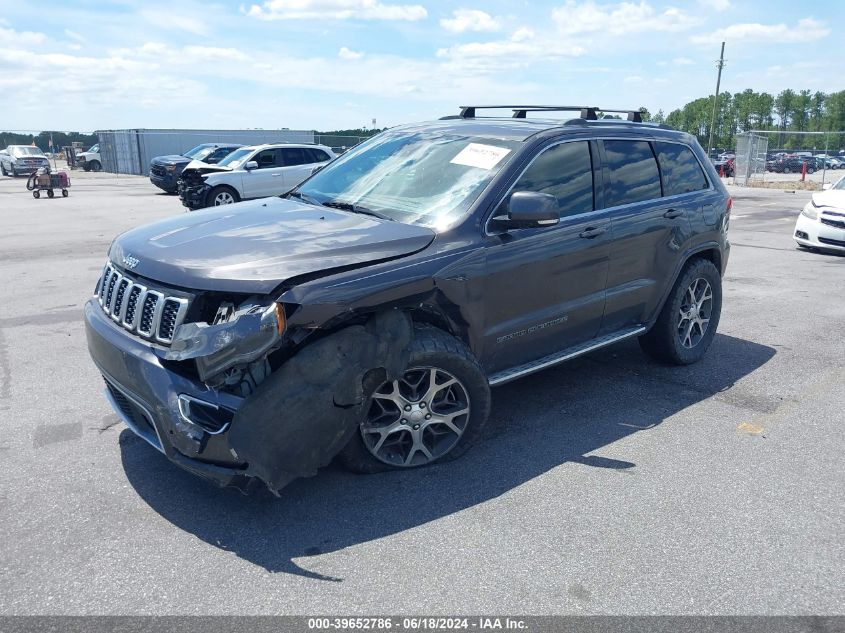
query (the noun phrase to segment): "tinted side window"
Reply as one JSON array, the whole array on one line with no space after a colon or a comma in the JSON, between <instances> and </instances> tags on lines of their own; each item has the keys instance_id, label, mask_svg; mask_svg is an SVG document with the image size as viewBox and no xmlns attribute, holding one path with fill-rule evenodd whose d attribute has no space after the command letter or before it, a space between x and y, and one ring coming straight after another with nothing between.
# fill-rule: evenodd
<instances>
[{"instance_id":1,"label":"tinted side window","mask_svg":"<svg viewBox=\"0 0 845 633\"><path fill-rule=\"evenodd\" d=\"M302 148L285 148L281 150L283 158L283 166L293 166L305 164L311 162L310 158L305 153Z\"/></svg>"},{"instance_id":2,"label":"tinted side window","mask_svg":"<svg viewBox=\"0 0 845 633\"><path fill-rule=\"evenodd\" d=\"M561 143L543 152L535 159L514 186L513 192L524 191L547 193L553 195L557 198L561 217L592 211L594 207L592 161L588 142L583 141Z\"/></svg>"},{"instance_id":3,"label":"tinted side window","mask_svg":"<svg viewBox=\"0 0 845 633\"><path fill-rule=\"evenodd\" d=\"M605 140L604 145L610 179L607 204L608 207L661 198L661 186L657 163L649 143L645 141L633 141Z\"/></svg>"},{"instance_id":4,"label":"tinted side window","mask_svg":"<svg viewBox=\"0 0 845 633\"><path fill-rule=\"evenodd\" d=\"M275 150L271 149L260 151L253 159L258 163L258 168L268 168L276 166Z\"/></svg>"},{"instance_id":5,"label":"tinted side window","mask_svg":"<svg viewBox=\"0 0 845 633\"><path fill-rule=\"evenodd\" d=\"M305 150L309 157L311 162L324 162L330 160L330 158L327 153L318 149L308 148Z\"/></svg>"},{"instance_id":6,"label":"tinted side window","mask_svg":"<svg viewBox=\"0 0 845 633\"><path fill-rule=\"evenodd\" d=\"M675 195L708 188L709 184L698 161L690 148L681 144L661 142L655 142L654 147L660 166L663 185L663 191L665 196Z\"/></svg>"}]
</instances>

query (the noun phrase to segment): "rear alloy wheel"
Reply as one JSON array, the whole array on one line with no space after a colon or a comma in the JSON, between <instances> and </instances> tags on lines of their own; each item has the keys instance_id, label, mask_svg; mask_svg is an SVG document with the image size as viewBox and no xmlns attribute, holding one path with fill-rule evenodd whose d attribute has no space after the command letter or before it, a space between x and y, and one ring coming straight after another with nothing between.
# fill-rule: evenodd
<instances>
[{"instance_id":1,"label":"rear alloy wheel","mask_svg":"<svg viewBox=\"0 0 845 633\"><path fill-rule=\"evenodd\" d=\"M217 186L208 193L209 206L218 206L237 203L238 201L238 196L235 191L228 187L222 186Z\"/></svg>"},{"instance_id":2,"label":"rear alloy wheel","mask_svg":"<svg viewBox=\"0 0 845 633\"><path fill-rule=\"evenodd\" d=\"M643 351L659 361L680 365L693 363L701 359L708 349L714 337L721 313L722 294L720 273L710 260L698 258L691 261L676 282L653 327L638 339Z\"/></svg>"},{"instance_id":3,"label":"rear alloy wheel","mask_svg":"<svg viewBox=\"0 0 845 633\"><path fill-rule=\"evenodd\" d=\"M428 326L417 326L411 348L409 366L398 379L385 381L373 392L357 433L339 455L343 463L356 472L371 473L394 469L418 467L458 457L469 449L478 436L489 414L490 402L489 385L481 367L463 343L441 330Z\"/></svg>"},{"instance_id":4,"label":"rear alloy wheel","mask_svg":"<svg viewBox=\"0 0 845 633\"><path fill-rule=\"evenodd\" d=\"M791 169L788 167L784 167L783 169L783 173L786 174L787 174L791 173Z\"/></svg>"}]
</instances>

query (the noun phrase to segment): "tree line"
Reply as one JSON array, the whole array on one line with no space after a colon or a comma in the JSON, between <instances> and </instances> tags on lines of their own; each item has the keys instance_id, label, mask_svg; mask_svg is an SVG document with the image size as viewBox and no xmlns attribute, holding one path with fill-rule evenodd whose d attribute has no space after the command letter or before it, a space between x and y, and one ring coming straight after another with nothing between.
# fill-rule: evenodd
<instances>
[{"instance_id":1,"label":"tree line","mask_svg":"<svg viewBox=\"0 0 845 633\"><path fill-rule=\"evenodd\" d=\"M69 146L74 142L80 142L85 149L99 142L96 134L84 134L77 132L57 132L43 131L37 134L6 132L0 132L0 149L4 149L10 145L35 145L45 152L49 151L49 142L52 134L53 144L55 151L59 151L62 147Z\"/></svg>"},{"instance_id":2,"label":"tree line","mask_svg":"<svg viewBox=\"0 0 845 633\"><path fill-rule=\"evenodd\" d=\"M769 147L773 149L825 149L825 137L793 134L789 132L845 132L845 90L831 93L786 89L776 95L747 89L736 93L725 92L720 94L718 100L713 145L720 148L734 148L737 134L753 130L769 130ZM706 146L710 132L713 103L713 95L689 102L681 108L664 114L663 109L652 115L647 109L641 108L644 119L668 125L696 136L702 146ZM845 147L845 134L830 134L827 138L829 152L836 153Z\"/></svg>"}]
</instances>

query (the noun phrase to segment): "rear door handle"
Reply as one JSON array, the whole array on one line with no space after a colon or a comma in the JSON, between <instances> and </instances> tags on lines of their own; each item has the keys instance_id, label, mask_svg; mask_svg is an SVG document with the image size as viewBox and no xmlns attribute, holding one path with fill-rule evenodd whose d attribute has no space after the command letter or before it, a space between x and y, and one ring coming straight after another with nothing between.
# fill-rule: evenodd
<instances>
[{"instance_id":1,"label":"rear door handle","mask_svg":"<svg viewBox=\"0 0 845 633\"><path fill-rule=\"evenodd\" d=\"M592 239L601 235L605 233L606 229L602 227L590 227L579 233L579 237L587 239Z\"/></svg>"},{"instance_id":2,"label":"rear door handle","mask_svg":"<svg viewBox=\"0 0 845 633\"><path fill-rule=\"evenodd\" d=\"M670 209L665 212L662 216L668 219L674 219L680 217L684 215L684 211L680 210Z\"/></svg>"}]
</instances>

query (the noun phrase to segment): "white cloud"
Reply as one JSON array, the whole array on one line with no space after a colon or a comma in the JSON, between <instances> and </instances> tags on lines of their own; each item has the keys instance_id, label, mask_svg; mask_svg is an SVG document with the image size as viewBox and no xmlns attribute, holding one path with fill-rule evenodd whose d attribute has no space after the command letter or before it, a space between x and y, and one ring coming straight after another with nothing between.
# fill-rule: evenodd
<instances>
[{"instance_id":1,"label":"white cloud","mask_svg":"<svg viewBox=\"0 0 845 633\"><path fill-rule=\"evenodd\" d=\"M625 77L623 81L626 83L640 83L643 81L643 77L636 75L633 75Z\"/></svg>"},{"instance_id":2,"label":"white cloud","mask_svg":"<svg viewBox=\"0 0 845 633\"><path fill-rule=\"evenodd\" d=\"M205 22L194 15L188 15L176 13L172 11L163 11L155 9L144 9L139 12L140 16L149 23L160 28L170 30L181 30L196 35L208 35L210 31L209 27Z\"/></svg>"},{"instance_id":3,"label":"white cloud","mask_svg":"<svg viewBox=\"0 0 845 633\"><path fill-rule=\"evenodd\" d=\"M699 4L705 7L714 9L719 12L723 12L733 7L731 1L732 0L699 0Z\"/></svg>"},{"instance_id":4,"label":"white cloud","mask_svg":"<svg viewBox=\"0 0 845 633\"><path fill-rule=\"evenodd\" d=\"M407 5L383 4L375 0L268 0L259 5L254 3L247 12L249 16L266 20L309 19L327 19L398 20L413 21L425 19L428 11L422 5Z\"/></svg>"},{"instance_id":5,"label":"white cloud","mask_svg":"<svg viewBox=\"0 0 845 633\"><path fill-rule=\"evenodd\" d=\"M684 57L677 57L672 60L673 65L678 66L685 66L692 65L696 62L688 58Z\"/></svg>"},{"instance_id":6,"label":"white cloud","mask_svg":"<svg viewBox=\"0 0 845 633\"><path fill-rule=\"evenodd\" d=\"M0 28L0 46L7 46L11 48L18 48L33 45L37 45L42 44L47 41L47 37L44 33L27 31L17 31L13 29Z\"/></svg>"},{"instance_id":7,"label":"white cloud","mask_svg":"<svg viewBox=\"0 0 845 633\"><path fill-rule=\"evenodd\" d=\"M508 39L461 44L437 50L437 57L450 60L450 68L472 69L478 71L493 71L521 67L534 63L562 57L576 57L585 54L584 48L556 37L543 36L539 37L530 29L523 27L516 30Z\"/></svg>"},{"instance_id":8,"label":"white cloud","mask_svg":"<svg viewBox=\"0 0 845 633\"><path fill-rule=\"evenodd\" d=\"M65 28L64 32L65 36L74 41L82 43L86 43L87 42L86 38L82 35L74 31Z\"/></svg>"},{"instance_id":9,"label":"white cloud","mask_svg":"<svg viewBox=\"0 0 845 633\"><path fill-rule=\"evenodd\" d=\"M707 34L692 37L691 41L698 44L714 44L724 41L730 41L736 43L761 43L765 42L786 43L805 43L821 39L830 34L831 30L824 22L810 18L803 18L794 27L783 23L777 24L745 23L732 25Z\"/></svg>"},{"instance_id":10,"label":"white cloud","mask_svg":"<svg viewBox=\"0 0 845 633\"><path fill-rule=\"evenodd\" d=\"M673 7L668 8L660 14L645 0L638 3L628 2L606 5L598 5L592 0L581 2L568 0L564 5L553 10L552 16L561 32L570 35L578 35L602 32L612 35L620 35L638 32L675 32L687 30L700 23L700 19Z\"/></svg>"},{"instance_id":11,"label":"white cloud","mask_svg":"<svg viewBox=\"0 0 845 633\"><path fill-rule=\"evenodd\" d=\"M460 9L453 11L453 18L441 19L440 24L445 30L455 33L463 33L468 31L479 32L485 32L498 31L501 27L500 20L483 11L470 9Z\"/></svg>"},{"instance_id":12,"label":"white cloud","mask_svg":"<svg viewBox=\"0 0 845 633\"><path fill-rule=\"evenodd\" d=\"M364 53L352 50L346 47L341 47L338 53L338 57L345 60L354 60L361 59L364 55Z\"/></svg>"}]
</instances>

